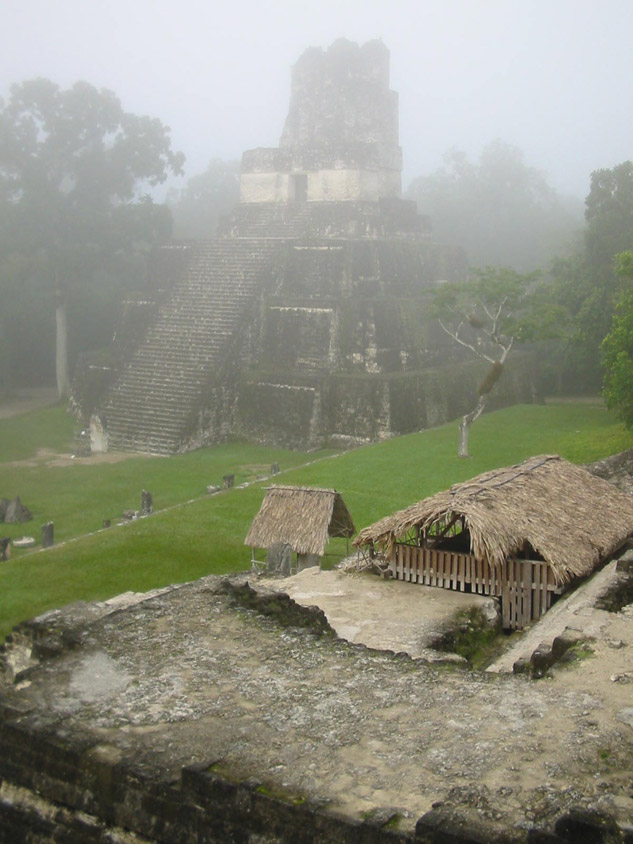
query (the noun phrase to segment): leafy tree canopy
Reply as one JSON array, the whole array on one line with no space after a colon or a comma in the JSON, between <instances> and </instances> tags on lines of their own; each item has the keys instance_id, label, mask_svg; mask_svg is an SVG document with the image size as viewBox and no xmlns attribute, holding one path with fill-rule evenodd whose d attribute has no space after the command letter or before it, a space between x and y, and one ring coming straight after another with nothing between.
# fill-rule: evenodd
<instances>
[{"instance_id":1,"label":"leafy tree canopy","mask_svg":"<svg viewBox=\"0 0 633 844\"><path fill-rule=\"evenodd\" d=\"M520 149L495 139L483 149L478 162L470 162L464 152L453 150L446 154L444 166L430 175L413 180L407 195L416 200L420 212L430 216L436 239L463 247L471 264L480 266L485 265L511 266L523 273L543 267L558 253L566 249L573 242L582 223L581 203L561 198L548 183L543 174L526 164Z\"/></svg>"},{"instance_id":2,"label":"leafy tree canopy","mask_svg":"<svg viewBox=\"0 0 633 844\"><path fill-rule=\"evenodd\" d=\"M126 113L114 93L80 82L65 91L49 80L37 79L12 86L9 102L0 104L0 199L9 206L4 210L16 226L12 234L19 234L18 243L44 249L64 265L94 255L101 259L110 257L142 236L152 238L167 225L164 209L154 204L147 193L148 188L161 184L171 172L180 173L184 157L171 151L168 129L158 119Z\"/></svg>"},{"instance_id":3,"label":"leafy tree canopy","mask_svg":"<svg viewBox=\"0 0 633 844\"><path fill-rule=\"evenodd\" d=\"M557 336L563 315L561 309L551 303L545 287L539 283L537 273L521 274L508 267L487 267L472 271L471 277L463 282L442 284L437 290L433 305L433 312L443 330L460 346L476 357L486 360L490 365L487 375L479 386L477 403L471 411L463 416L460 426L458 457L468 457L468 437L470 426L483 412L492 389L503 373L506 359L515 343L539 340Z\"/></svg>"},{"instance_id":4,"label":"leafy tree canopy","mask_svg":"<svg viewBox=\"0 0 633 844\"><path fill-rule=\"evenodd\" d=\"M633 251L629 250L617 255L615 263L617 274L628 281L627 287L621 295L615 309L611 329L602 343L602 349L605 374L603 393L608 407L614 409L629 429L633 431Z\"/></svg>"},{"instance_id":5,"label":"leafy tree canopy","mask_svg":"<svg viewBox=\"0 0 633 844\"><path fill-rule=\"evenodd\" d=\"M185 187L181 190L170 192L167 202L172 211L175 237L204 238L215 235L220 218L229 214L239 200L239 162L226 162L215 158L209 164L206 171L189 179Z\"/></svg>"},{"instance_id":6,"label":"leafy tree canopy","mask_svg":"<svg viewBox=\"0 0 633 844\"><path fill-rule=\"evenodd\" d=\"M625 283L624 279L632 275L622 272L622 262L633 247L633 162L627 161L611 169L598 170L591 174L590 191L586 199L586 224L583 241L573 257L557 260L553 267L551 293L554 300L567 308L572 320L568 341L562 350L567 382L574 389L581 388L598 389L603 376L601 369L600 344L610 329L616 303ZM621 253L618 263L614 263L615 256Z\"/></svg>"},{"instance_id":7,"label":"leafy tree canopy","mask_svg":"<svg viewBox=\"0 0 633 844\"><path fill-rule=\"evenodd\" d=\"M168 209L153 202L147 191L181 170L184 156L171 150L168 128L157 119L126 113L115 94L80 81L66 91L47 79L36 79L12 86L8 101L0 101L0 291L4 299L17 291L12 315L4 314L0 328L4 341L3 365L5 373L14 367L7 355L24 345L25 329L31 340L29 358L36 367L48 355L40 348L49 338L28 330L45 322L44 310L50 323L54 309L73 302L73 297L83 297L81 322L101 325L101 333L113 330L102 307L107 296L104 286L113 292L108 301L111 316L119 293L116 283L142 273L142 258L156 241L169 235L171 223ZM83 331L89 344L90 329Z\"/></svg>"},{"instance_id":8,"label":"leafy tree canopy","mask_svg":"<svg viewBox=\"0 0 633 844\"><path fill-rule=\"evenodd\" d=\"M633 241L633 162L627 160L611 169L597 170L591 174L590 191L586 199L585 217L587 224L585 235L587 258L593 271L613 276L613 262L616 254L629 248Z\"/></svg>"}]
</instances>

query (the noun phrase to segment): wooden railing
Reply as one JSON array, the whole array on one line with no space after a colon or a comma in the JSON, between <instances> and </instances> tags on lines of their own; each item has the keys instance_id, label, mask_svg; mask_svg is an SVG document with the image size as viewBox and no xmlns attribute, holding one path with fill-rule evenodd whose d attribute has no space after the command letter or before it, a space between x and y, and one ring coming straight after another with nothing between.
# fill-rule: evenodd
<instances>
[{"instance_id":1,"label":"wooden railing","mask_svg":"<svg viewBox=\"0 0 633 844\"><path fill-rule=\"evenodd\" d=\"M509 559L501 570L493 569L486 561L478 559L472 554L457 553L401 544L396 544L390 563L390 569L394 578L401 580L460 591L497 596L501 598L503 627L507 629L521 629L534 620L540 618L550 606L552 593L557 590L550 567L543 561Z\"/></svg>"}]
</instances>

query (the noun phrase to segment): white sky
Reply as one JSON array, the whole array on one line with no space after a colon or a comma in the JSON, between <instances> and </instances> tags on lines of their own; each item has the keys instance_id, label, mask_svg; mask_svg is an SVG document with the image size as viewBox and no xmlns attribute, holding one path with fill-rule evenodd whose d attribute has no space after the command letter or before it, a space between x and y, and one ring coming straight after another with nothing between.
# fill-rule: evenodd
<instances>
[{"instance_id":1,"label":"white sky","mask_svg":"<svg viewBox=\"0 0 633 844\"><path fill-rule=\"evenodd\" d=\"M545 171L556 189L585 197L591 171L633 158L633 0L318 0L310 4L301 0L51 0L0 0L0 95L6 96L11 83L46 75L65 87L80 79L115 90L127 110L156 116L171 127L174 148L186 153L188 176L204 170L210 158L238 158L245 148L277 145L287 110L291 65L308 46L328 46L341 36L360 42L380 36L391 52L391 87L400 94L400 137L405 163L404 183L441 165L443 152L457 146L475 159L485 143L497 137L521 147L529 164Z\"/></svg>"}]
</instances>

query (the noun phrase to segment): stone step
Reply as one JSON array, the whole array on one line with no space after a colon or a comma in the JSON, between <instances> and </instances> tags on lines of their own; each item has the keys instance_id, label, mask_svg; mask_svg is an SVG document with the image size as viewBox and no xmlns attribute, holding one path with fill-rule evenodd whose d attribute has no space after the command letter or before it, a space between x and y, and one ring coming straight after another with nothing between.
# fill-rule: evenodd
<instances>
[{"instance_id":1,"label":"stone step","mask_svg":"<svg viewBox=\"0 0 633 844\"><path fill-rule=\"evenodd\" d=\"M111 443L127 443L132 449L135 443L143 443L144 451L159 448L174 451L196 408L202 388L222 365L233 346L241 321L260 288L259 276L275 245L266 240L219 238L191 248L189 265L174 282L169 300L159 307L145 338L109 393L104 407ZM151 430L160 439L150 439Z\"/></svg>"}]
</instances>

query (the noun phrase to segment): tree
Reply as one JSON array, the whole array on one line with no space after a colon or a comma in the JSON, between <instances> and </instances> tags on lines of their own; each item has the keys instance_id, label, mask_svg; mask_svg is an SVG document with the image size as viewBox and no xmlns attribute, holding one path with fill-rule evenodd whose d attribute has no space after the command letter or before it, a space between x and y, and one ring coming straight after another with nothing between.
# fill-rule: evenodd
<instances>
[{"instance_id":1,"label":"tree","mask_svg":"<svg viewBox=\"0 0 633 844\"><path fill-rule=\"evenodd\" d=\"M436 239L463 247L472 265L496 265L511 266L519 272L528 272L547 265L552 258L574 240L582 224L582 207L581 202L560 197L548 183L543 174L526 164L520 149L496 139L484 147L477 163L470 162L464 152L453 150L446 154L444 166L430 175L414 180L406 194L416 201L420 212L430 217Z\"/></svg>"},{"instance_id":2,"label":"tree","mask_svg":"<svg viewBox=\"0 0 633 844\"><path fill-rule=\"evenodd\" d=\"M215 158L209 164L205 172L190 178L182 190L170 192L167 202L172 211L175 237L206 238L215 235L220 219L230 213L239 200L239 162L225 162Z\"/></svg>"},{"instance_id":3,"label":"tree","mask_svg":"<svg viewBox=\"0 0 633 844\"><path fill-rule=\"evenodd\" d=\"M612 277L614 273L614 256L630 248L633 241L633 162L626 161L610 169L601 169L591 173L590 190L585 202L585 217L587 225L585 235L585 244L588 260L593 270Z\"/></svg>"},{"instance_id":4,"label":"tree","mask_svg":"<svg viewBox=\"0 0 633 844\"><path fill-rule=\"evenodd\" d=\"M600 169L591 174L590 191L586 199L586 225L581 246L571 258L558 260L553 267L552 298L569 310L573 323L565 349L565 370L567 381L576 387L597 390L603 378L600 350L602 341L610 330L615 308L623 286L623 273L614 262L615 255L633 248L633 162L627 161L611 169Z\"/></svg>"},{"instance_id":5,"label":"tree","mask_svg":"<svg viewBox=\"0 0 633 844\"><path fill-rule=\"evenodd\" d=\"M443 283L436 292L433 310L442 329L458 344L474 356L486 361L490 366L478 389L478 397L474 408L462 417L459 429L458 457L469 457L468 442L470 427L483 413L492 389L502 375L507 357L515 343L553 335L561 316L557 309L551 308L536 283L536 273L522 275L509 268L488 267L473 271L472 277L462 283Z\"/></svg>"},{"instance_id":6,"label":"tree","mask_svg":"<svg viewBox=\"0 0 633 844\"><path fill-rule=\"evenodd\" d=\"M69 392L67 323L68 305L73 296L105 279L124 275L138 254L145 254L152 245L169 234L171 224L168 209L153 202L146 190L163 182L170 173L180 173L184 156L171 150L168 128L158 120L125 112L115 94L80 81L66 91L47 79L37 79L12 86L9 101L0 103L0 282L4 287L29 280L56 317L56 378L60 398ZM5 320L3 335L11 331Z\"/></svg>"},{"instance_id":7,"label":"tree","mask_svg":"<svg viewBox=\"0 0 633 844\"><path fill-rule=\"evenodd\" d=\"M602 350L605 375L603 394L608 407L616 411L629 430L633 430L633 283L633 251L626 251L616 256L616 271L618 276L629 281L629 286L621 295L616 306L611 327L602 344Z\"/></svg>"}]
</instances>

